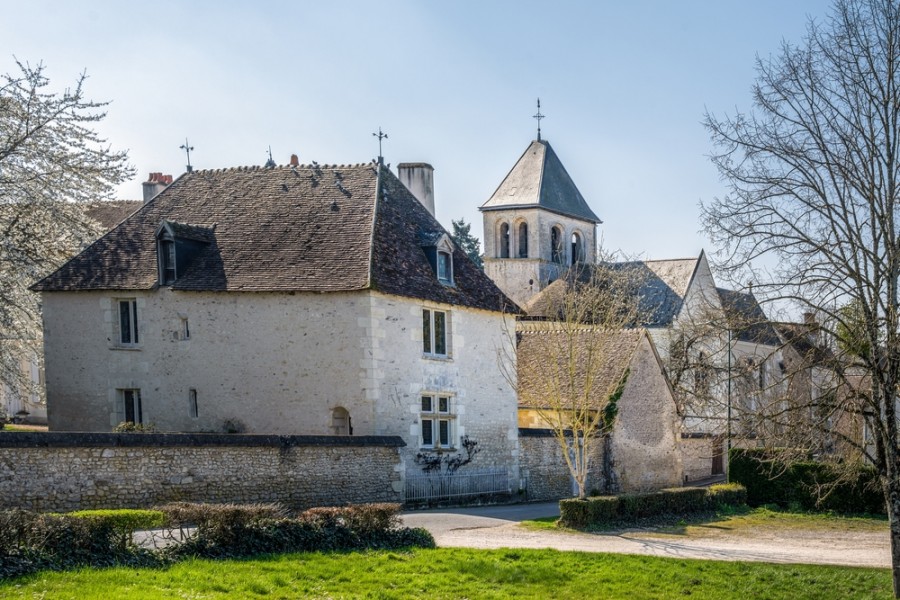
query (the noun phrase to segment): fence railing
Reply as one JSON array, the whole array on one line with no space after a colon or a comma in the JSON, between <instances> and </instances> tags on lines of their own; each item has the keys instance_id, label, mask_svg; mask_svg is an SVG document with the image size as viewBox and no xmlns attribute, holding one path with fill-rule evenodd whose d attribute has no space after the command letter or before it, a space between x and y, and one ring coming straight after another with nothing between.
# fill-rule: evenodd
<instances>
[{"instance_id":1,"label":"fence railing","mask_svg":"<svg viewBox=\"0 0 900 600\"><path fill-rule=\"evenodd\" d=\"M448 499L491 494L506 493L510 491L507 469L502 467L461 473L448 474L444 473L440 474L406 475L405 498L406 503L427 500Z\"/></svg>"}]
</instances>

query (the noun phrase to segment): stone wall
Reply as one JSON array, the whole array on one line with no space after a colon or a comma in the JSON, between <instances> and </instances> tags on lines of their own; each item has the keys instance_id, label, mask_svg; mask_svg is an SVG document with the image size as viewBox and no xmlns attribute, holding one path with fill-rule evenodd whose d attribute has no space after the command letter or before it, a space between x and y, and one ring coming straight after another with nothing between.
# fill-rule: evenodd
<instances>
[{"instance_id":1,"label":"stone wall","mask_svg":"<svg viewBox=\"0 0 900 600\"><path fill-rule=\"evenodd\" d=\"M663 374L663 370L651 344L650 338L645 336L638 344L629 366L630 370L624 391L617 404L617 413L611 437L611 454L612 472L617 480L611 484L618 492L643 492L682 485L683 471L679 428L680 420L670 386Z\"/></svg>"},{"instance_id":2,"label":"stone wall","mask_svg":"<svg viewBox=\"0 0 900 600\"><path fill-rule=\"evenodd\" d=\"M683 434L681 441L682 458L685 481L689 482L710 477L713 473L713 456L716 437L700 434Z\"/></svg>"},{"instance_id":3,"label":"stone wall","mask_svg":"<svg viewBox=\"0 0 900 600\"><path fill-rule=\"evenodd\" d=\"M520 471L527 494L527 500L552 500L571 497L577 494L577 489L574 485L560 447L552 431L545 429L519 429L519 445ZM587 493L595 489L604 491L605 481L602 474L603 468L603 441L595 446L597 451L592 459L592 467L587 480Z\"/></svg>"},{"instance_id":4,"label":"stone wall","mask_svg":"<svg viewBox=\"0 0 900 600\"><path fill-rule=\"evenodd\" d=\"M39 433L9 432L0 434L0 506L47 511L68 511L77 509L143 507L171 501L218 502L280 502L293 508L366 502L403 502L399 452L404 444L400 438L388 436L306 436L187 434Z\"/></svg>"}]
</instances>

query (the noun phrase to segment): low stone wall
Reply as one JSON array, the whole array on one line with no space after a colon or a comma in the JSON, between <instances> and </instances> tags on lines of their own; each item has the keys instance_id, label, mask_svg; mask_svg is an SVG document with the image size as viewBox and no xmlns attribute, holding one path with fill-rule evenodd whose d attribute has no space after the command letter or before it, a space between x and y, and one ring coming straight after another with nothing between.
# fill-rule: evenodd
<instances>
[{"instance_id":1,"label":"low stone wall","mask_svg":"<svg viewBox=\"0 0 900 600\"><path fill-rule=\"evenodd\" d=\"M573 486L573 481L558 443L551 430L543 429L529 429L521 428L519 432L519 445L520 475L526 482L527 500L553 500L572 497L578 492ZM594 489L605 490L605 484L603 476L603 441L597 443L587 483L587 493Z\"/></svg>"},{"instance_id":2,"label":"low stone wall","mask_svg":"<svg viewBox=\"0 0 900 600\"><path fill-rule=\"evenodd\" d=\"M77 509L143 507L173 501L216 502L280 502L294 509L365 502L403 502L399 450L405 443L395 436L305 436L186 434L47 433L0 432L0 506L46 511L68 511Z\"/></svg>"}]
</instances>

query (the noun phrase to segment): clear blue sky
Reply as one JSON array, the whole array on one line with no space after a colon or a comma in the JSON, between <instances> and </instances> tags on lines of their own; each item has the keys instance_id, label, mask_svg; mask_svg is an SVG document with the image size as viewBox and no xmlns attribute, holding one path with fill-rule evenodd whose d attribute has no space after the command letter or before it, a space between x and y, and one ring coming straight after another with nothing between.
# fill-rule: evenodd
<instances>
[{"instance_id":1,"label":"clear blue sky","mask_svg":"<svg viewBox=\"0 0 900 600\"><path fill-rule=\"evenodd\" d=\"M377 142L372 134L380 125L389 136L383 149L387 163L429 161L435 168L437 216L448 229L452 218L464 217L481 237L481 216L478 211L535 135L535 98L542 100L543 131L599 218L605 247L651 258L691 257L710 244L698 230L698 202L723 194L725 189L705 155L711 150L701 122L705 108L719 114L749 107L755 57L776 53L783 39L800 41L809 17L824 18L830 5L823 0L724 0L549 2L450 1L314 2L171 2L0 0L0 72L14 71L13 55L24 61L45 63L54 88L60 91L86 70L88 97L113 101L100 128L113 147L127 149L139 175L118 190L120 198L140 198L140 183L152 170L181 175L186 161L179 147L188 136L196 169L264 164L269 145L279 165L296 152L303 163L360 163L377 156Z\"/></svg>"}]
</instances>

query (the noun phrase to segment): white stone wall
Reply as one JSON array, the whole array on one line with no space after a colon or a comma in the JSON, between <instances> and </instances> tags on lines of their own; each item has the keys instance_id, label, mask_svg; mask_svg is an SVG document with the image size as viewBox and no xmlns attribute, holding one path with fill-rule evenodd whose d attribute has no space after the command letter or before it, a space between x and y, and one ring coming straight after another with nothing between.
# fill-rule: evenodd
<instances>
[{"instance_id":1,"label":"white stone wall","mask_svg":"<svg viewBox=\"0 0 900 600\"><path fill-rule=\"evenodd\" d=\"M496 313L368 292L323 294L177 292L163 287L157 291L134 293L90 292L43 294L50 427L57 431L108 431L124 418L119 405L120 389L140 388L144 423L152 422L160 431L222 431L225 420L240 420L251 433L334 435L332 412L337 406L348 410L354 435L380 434L401 436L408 445L401 453L401 469L419 472L414 460L420 448L421 395L426 392L450 396L456 441L465 435L478 442L481 451L469 468L508 465L513 481L517 476L516 396L508 383L498 374L497 349L510 341L506 328L514 332L512 320ZM449 355L445 358L426 357L423 352L422 307L449 313ZM118 348L117 298L137 298L140 340L138 348ZM198 418L190 417L189 392L197 390ZM182 322L187 318L191 337L183 340Z\"/></svg>"},{"instance_id":2,"label":"white stone wall","mask_svg":"<svg viewBox=\"0 0 900 600\"><path fill-rule=\"evenodd\" d=\"M45 345L49 418L52 430L108 431L122 420L117 389L140 388L144 423L152 422L162 431L222 431L224 420L240 420L249 431L288 434L331 434L331 409L341 405L351 412L355 434L374 432L373 411L359 382L366 344L365 320L369 305L366 294L302 294L177 292L162 287L156 291L135 293L89 292L44 294ZM137 298L140 344L135 348L118 348L117 298ZM189 389L197 390L198 418L189 415ZM187 318L191 337L182 340L182 322Z\"/></svg>"},{"instance_id":3,"label":"white stone wall","mask_svg":"<svg viewBox=\"0 0 900 600\"><path fill-rule=\"evenodd\" d=\"M611 482L624 492L651 490L682 485L683 472L680 442L680 421L674 398L648 338L644 338L640 343L630 364L630 372L622 395L617 404L618 411L611 438L612 470L619 481Z\"/></svg>"},{"instance_id":4,"label":"white stone wall","mask_svg":"<svg viewBox=\"0 0 900 600\"><path fill-rule=\"evenodd\" d=\"M515 329L514 319L495 313L372 293L370 324L374 350L371 358L364 359L371 379L368 390L374 405L378 426L373 433L384 435L401 435L408 445L401 452L407 472L420 473L422 468L415 463L415 455L422 451L420 440L421 396L425 394L450 396L451 413L454 417L453 439L458 441L465 435L478 443L479 453L471 464L462 468L472 470L495 466L509 466L511 481L518 478L518 457L517 400L514 390L499 372L498 351L502 346L511 344ZM426 356L423 352L423 308L447 312L449 320L448 356L444 358Z\"/></svg>"}]
</instances>

